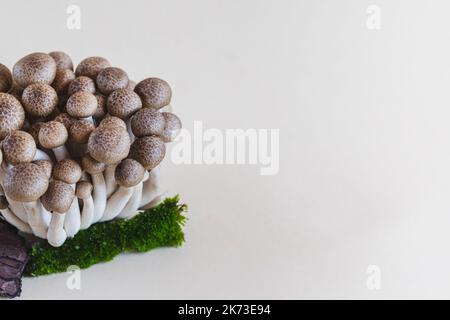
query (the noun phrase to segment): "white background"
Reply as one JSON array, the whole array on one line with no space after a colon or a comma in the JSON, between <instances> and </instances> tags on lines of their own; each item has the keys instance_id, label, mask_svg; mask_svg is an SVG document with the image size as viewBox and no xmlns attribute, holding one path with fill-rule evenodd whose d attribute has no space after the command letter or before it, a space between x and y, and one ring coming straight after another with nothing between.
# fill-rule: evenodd
<instances>
[{"instance_id":1,"label":"white background","mask_svg":"<svg viewBox=\"0 0 450 320\"><path fill-rule=\"evenodd\" d=\"M260 176L258 166L168 165L165 178L172 194L179 193L189 207L185 246L175 249L161 249L145 254L120 255L112 262L95 266L82 272L82 290L73 292L66 288L66 274L24 280L22 297L51 299L106 298L168 299L263 298L450 298L450 68L450 4L446 1L345 1L258 0L70 1L2 1L0 8L1 51L0 61L10 67L21 57L31 52L61 50L70 53L75 62L92 55L106 56L115 66L123 67L134 81L155 75L169 81L173 89L173 104L186 129L192 129L194 120L202 120L206 128L280 128L280 172L274 176ZM381 31L371 31L366 28L366 9L371 3L381 7ZM66 9L71 3L81 6L81 30L67 30ZM369 290L366 285L368 265L378 265L381 271L381 290Z\"/></svg>"}]
</instances>

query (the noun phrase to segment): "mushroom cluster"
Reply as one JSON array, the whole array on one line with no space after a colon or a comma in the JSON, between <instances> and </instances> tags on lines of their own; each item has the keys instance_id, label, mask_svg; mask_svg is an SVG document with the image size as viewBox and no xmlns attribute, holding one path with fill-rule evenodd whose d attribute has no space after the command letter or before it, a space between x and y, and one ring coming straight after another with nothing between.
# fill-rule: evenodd
<instances>
[{"instance_id":1,"label":"mushroom cluster","mask_svg":"<svg viewBox=\"0 0 450 320\"><path fill-rule=\"evenodd\" d=\"M0 197L1 203L0 216L19 230L47 240L53 247L61 246L67 238L73 237L79 230L89 228L92 224L117 218L128 219L138 213L140 208L146 208L161 196L158 192L158 167L166 153L166 143L173 141L181 130L181 121L172 111L170 104L172 92L168 82L158 78L148 78L135 84L124 70L113 66L103 57L90 57L81 61L75 69L71 58L65 52L30 53L18 61L11 71L0 62Z\"/></svg>"}]
</instances>

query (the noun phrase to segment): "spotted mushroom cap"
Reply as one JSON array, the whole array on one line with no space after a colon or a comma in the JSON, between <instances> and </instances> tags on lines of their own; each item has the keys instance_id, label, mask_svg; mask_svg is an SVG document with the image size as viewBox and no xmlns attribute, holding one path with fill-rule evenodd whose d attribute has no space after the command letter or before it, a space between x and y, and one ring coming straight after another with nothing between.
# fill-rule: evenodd
<instances>
[{"instance_id":1,"label":"spotted mushroom cap","mask_svg":"<svg viewBox=\"0 0 450 320\"><path fill-rule=\"evenodd\" d=\"M63 70L68 70L73 71L73 64L72 60L69 55L64 52L58 51L53 51L55 52L50 52L49 54L54 60L58 69Z\"/></svg>"},{"instance_id":2,"label":"spotted mushroom cap","mask_svg":"<svg viewBox=\"0 0 450 320\"><path fill-rule=\"evenodd\" d=\"M17 130L12 132L3 140L2 145L3 152L5 161L13 165L20 164L18 163L28 162L32 161L36 153L36 144L34 139L28 132Z\"/></svg>"},{"instance_id":3,"label":"spotted mushroom cap","mask_svg":"<svg viewBox=\"0 0 450 320\"><path fill-rule=\"evenodd\" d=\"M49 185L48 179L44 171L34 163L28 162L26 163L21 163L11 168L6 174L3 185L6 195L13 200L23 202L30 202L35 201L45 193Z\"/></svg>"},{"instance_id":4,"label":"spotted mushroom cap","mask_svg":"<svg viewBox=\"0 0 450 320\"><path fill-rule=\"evenodd\" d=\"M82 157L81 161L82 169L92 175L102 173L106 168L106 164L98 161L94 159L88 154L87 154Z\"/></svg>"},{"instance_id":5,"label":"spotted mushroom cap","mask_svg":"<svg viewBox=\"0 0 450 320\"><path fill-rule=\"evenodd\" d=\"M56 63L54 59L49 55L45 53L33 53L26 56L20 60L14 65L13 70L13 77L15 82L20 86L24 88L31 84L36 83L42 83L50 85L53 81L55 77L56 73Z\"/></svg>"},{"instance_id":6,"label":"spotted mushroom cap","mask_svg":"<svg viewBox=\"0 0 450 320\"><path fill-rule=\"evenodd\" d=\"M72 187L68 184L62 181L58 180L53 180L48 184L48 188L44 195L40 199L43 206L49 211L53 213L64 213L68 211L75 197L74 191Z\"/></svg>"},{"instance_id":7,"label":"spotted mushroom cap","mask_svg":"<svg viewBox=\"0 0 450 320\"><path fill-rule=\"evenodd\" d=\"M53 166L53 162L49 160L35 160L37 161L33 161L33 163L40 167L44 172L48 179L50 179L52 175Z\"/></svg>"},{"instance_id":8,"label":"spotted mushroom cap","mask_svg":"<svg viewBox=\"0 0 450 320\"><path fill-rule=\"evenodd\" d=\"M107 100L107 110L110 115L118 117L122 119L126 119L132 115L137 111L142 108L142 102L139 96L134 92L128 89L118 89L110 94Z\"/></svg>"},{"instance_id":9,"label":"spotted mushroom cap","mask_svg":"<svg viewBox=\"0 0 450 320\"><path fill-rule=\"evenodd\" d=\"M97 93L96 92L95 96L97 100L97 107L96 111L93 115L94 118L98 120L98 119L102 119L106 114L106 104L107 98L103 94Z\"/></svg>"},{"instance_id":10,"label":"spotted mushroom cap","mask_svg":"<svg viewBox=\"0 0 450 320\"><path fill-rule=\"evenodd\" d=\"M66 104L66 110L69 115L73 117L79 118L83 118L92 116L96 112L97 108L97 98L93 94L83 91L79 91L70 96Z\"/></svg>"},{"instance_id":11,"label":"spotted mushroom cap","mask_svg":"<svg viewBox=\"0 0 450 320\"><path fill-rule=\"evenodd\" d=\"M114 91L119 89L123 89L127 88L129 80L127 73L123 70L119 68L113 67L109 67L100 71L97 76L96 80L97 86L100 92L107 95Z\"/></svg>"},{"instance_id":12,"label":"spotted mushroom cap","mask_svg":"<svg viewBox=\"0 0 450 320\"><path fill-rule=\"evenodd\" d=\"M68 88L68 94L71 95L77 92L81 91L88 92L94 94L96 90L95 83L92 79L86 76L79 76L71 82Z\"/></svg>"},{"instance_id":13,"label":"spotted mushroom cap","mask_svg":"<svg viewBox=\"0 0 450 320\"><path fill-rule=\"evenodd\" d=\"M43 123L39 131L39 141L42 146L47 149L52 149L64 145L68 138L68 132L65 126L61 123L57 121L48 121L50 122Z\"/></svg>"},{"instance_id":14,"label":"spotted mushroom cap","mask_svg":"<svg viewBox=\"0 0 450 320\"><path fill-rule=\"evenodd\" d=\"M164 117L162 113L152 108L143 108L135 113L131 118L131 127L133 134L137 137L152 135L159 135L163 133L165 126L165 121Z\"/></svg>"},{"instance_id":15,"label":"spotted mushroom cap","mask_svg":"<svg viewBox=\"0 0 450 320\"><path fill-rule=\"evenodd\" d=\"M84 200L90 197L92 193L93 187L93 186L90 182L86 181L81 181L77 183L76 188L76 197L80 199Z\"/></svg>"},{"instance_id":16,"label":"spotted mushroom cap","mask_svg":"<svg viewBox=\"0 0 450 320\"><path fill-rule=\"evenodd\" d=\"M169 112L163 112L162 114L165 120L165 126L163 132L159 135L163 141L167 143L170 142L174 141L176 137L177 137L181 130L182 126L181 120L174 114Z\"/></svg>"},{"instance_id":17,"label":"spotted mushroom cap","mask_svg":"<svg viewBox=\"0 0 450 320\"><path fill-rule=\"evenodd\" d=\"M0 63L0 92L8 92L11 87L13 82L12 77L12 75L9 69L4 65Z\"/></svg>"},{"instance_id":18,"label":"spotted mushroom cap","mask_svg":"<svg viewBox=\"0 0 450 320\"><path fill-rule=\"evenodd\" d=\"M171 99L172 94L171 89L168 83L162 79L156 78L148 78L136 84L135 91L141 98L144 107L149 107L159 109L169 104Z\"/></svg>"},{"instance_id":19,"label":"spotted mushroom cap","mask_svg":"<svg viewBox=\"0 0 450 320\"><path fill-rule=\"evenodd\" d=\"M75 78L75 76L74 72L68 69L57 69L55 78L52 84L52 86L58 94L64 94L67 92L68 88L71 83Z\"/></svg>"},{"instance_id":20,"label":"spotted mushroom cap","mask_svg":"<svg viewBox=\"0 0 450 320\"><path fill-rule=\"evenodd\" d=\"M5 93L0 93L0 141L4 138L11 132L19 129L23 126L25 118L25 112L20 102L13 96L9 94Z\"/></svg>"},{"instance_id":21,"label":"spotted mushroom cap","mask_svg":"<svg viewBox=\"0 0 450 320\"><path fill-rule=\"evenodd\" d=\"M88 141L90 135L95 128L95 126L91 121L84 119L77 119L71 126L69 130L69 135L71 140L77 143L82 144L86 144Z\"/></svg>"},{"instance_id":22,"label":"spotted mushroom cap","mask_svg":"<svg viewBox=\"0 0 450 320\"><path fill-rule=\"evenodd\" d=\"M73 184L77 183L80 179L82 174L82 170L79 164L75 160L69 159L64 159L54 164L53 171L52 175L53 179L59 180L69 184Z\"/></svg>"},{"instance_id":23,"label":"spotted mushroom cap","mask_svg":"<svg viewBox=\"0 0 450 320\"><path fill-rule=\"evenodd\" d=\"M95 57L90 57L86 58L79 63L77 67L75 72L77 76L86 76L91 78L92 79L96 79L97 76L100 71L105 68L110 67L110 65L109 61L102 57L94 56Z\"/></svg>"},{"instance_id":24,"label":"spotted mushroom cap","mask_svg":"<svg viewBox=\"0 0 450 320\"><path fill-rule=\"evenodd\" d=\"M113 164L118 162L127 157L130 149L131 140L127 131L121 128L115 127L103 126L95 129L91 134L88 141L88 153L96 160L108 164Z\"/></svg>"},{"instance_id":25,"label":"spotted mushroom cap","mask_svg":"<svg viewBox=\"0 0 450 320\"><path fill-rule=\"evenodd\" d=\"M77 119L72 117L67 113L63 112L65 113L61 113L53 119L53 120L61 123L65 126L68 131L72 125Z\"/></svg>"},{"instance_id":26,"label":"spotted mushroom cap","mask_svg":"<svg viewBox=\"0 0 450 320\"><path fill-rule=\"evenodd\" d=\"M158 137L154 136L144 136L136 139L133 143L130 149L129 157L136 160L142 164L145 169L150 170L156 167L163 159L165 155L165 145L163 141Z\"/></svg>"},{"instance_id":27,"label":"spotted mushroom cap","mask_svg":"<svg viewBox=\"0 0 450 320\"><path fill-rule=\"evenodd\" d=\"M30 85L25 88L22 94L22 100L23 106L27 113L33 116L38 117L46 117L52 113L56 107L58 103L58 97L56 91L49 85L41 83L35 83Z\"/></svg>"},{"instance_id":28,"label":"spotted mushroom cap","mask_svg":"<svg viewBox=\"0 0 450 320\"><path fill-rule=\"evenodd\" d=\"M127 130L127 126L125 122L121 119L117 117L109 115L106 115L106 116L100 123L98 127L114 127L121 128L125 130Z\"/></svg>"},{"instance_id":29,"label":"spotted mushroom cap","mask_svg":"<svg viewBox=\"0 0 450 320\"><path fill-rule=\"evenodd\" d=\"M139 162L133 159L125 159L116 167L115 172L115 178L117 183L120 186L127 188L132 187L136 185L141 182L144 176L145 169Z\"/></svg>"}]
</instances>

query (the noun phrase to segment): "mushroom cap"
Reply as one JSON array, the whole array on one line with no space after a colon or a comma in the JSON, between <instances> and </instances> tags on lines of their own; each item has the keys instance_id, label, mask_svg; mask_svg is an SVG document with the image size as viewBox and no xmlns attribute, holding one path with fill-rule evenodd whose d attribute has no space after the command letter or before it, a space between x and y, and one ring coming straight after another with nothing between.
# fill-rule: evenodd
<instances>
[{"instance_id":1,"label":"mushroom cap","mask_svg":"<svg viewBox=\"0 0 450 320\"><path fill-rule=\"evenodd\" d=\"M5 93L0 93L0 141L4 138L11 132L19 129L23 126L25 118L25 112L20 102L13 95Z\"/></svg>"},{"instance_id":2,"label":"mushroom cap","mask_svg":"<svg viewBox=\"0 0 450 320\"><path fill-rule=\"evenodd\" d=\"M75 72L77 76L86 76L91 78L92 79L96 79L97 76L100 71L105 68L110 67L110 65L109 61L102 57L94 56L95 57L90 57L86 58L79 63L77 67Z\"/></svg>"},{"instance_id":3,"label":"mushroom cap","mask_svg":"<svg viewBox=\"0 0 450 320\"><path fill-rule=\"evenodd\" d=\"M49 54L54 60L56 64L57 69L64 70L68 70L73 71L73 64L72 60L69 55L64 52L58 51L53 51L55 52L50 52Z\"/></svg>"},{"instance_id":4,"label":"mushroom cap","mask_svg":"<svg viewBox=\"0 0 450 320\"><path fill-rule=\"evenodd\" d=\"M119 68L115 67L107 67L99 72L97 76L96 81L99 91L107 95L116 90L120 89L124 89L128 87L129 79L127 73L123 70Z\"/></svg>"},{"instance_id":5,"label":"mushroom cap","mask_svg":"<svg viewBox=\"0 0 450 320\"><path fill-rule=\"evenodd\" d=\"M48 179L44 171L37 165L28 161L27 163L21 163L11 168L6 174L3 185L6 195L15 201L26 202L30 202L35 201L45 193L49 184Z\"/></svg>"},{"instance_id":6,"label":"mushroom cap","mask_svg":"<svg viewBox=\"0 0 450 320\"><path fill-rule=\"evenodd\" d=\"M106 104L107 98L103 94L97 93L95 96L97 100L97 107L96 111L93 115L94 118L98 120L99 119L103 118L106 114Z\"/></svg>"},{"instance_id":7,"label":"mushroom cap","mask_svg":"<svg viewBox=\"0 0 450 320\"><path fill-rule=\"evenodd\" d=\"M52 149L64 145L68 138L68 132L65 126L61 122L55 121L48 121L50 122L43 123L39 131L39 136L38 134L39 141L42 146L47 149Z\"/></svg>"},{"instance_id":8,"label":"mushroom cap","mask_svg":"<svg viewBox=\"0 0 450 320\"><path fill-rule=\"evenodd\" d=\"M64 213L68 211L75 197L74 191L72 187L68 184L64 182L57 180L53 180L48 184L48 188L44 195L40 199L43 206L49 211L53 213Z\"/></svg>"},{"instance_id":9,"label":"mushroom cap","mask_svg":"<svg viewBox=\"0 0 450 320\"><path fill-rule=\"evenodd\" d=\"M37 122L33 124L27 131L33 138L36 144L36 145L40 145L39 140L39 131L44 122Z\"/></svg>"},{"instance_id":10,"label":"mushroom cap","mask_svg":"<svg viewBox=\"0 0 450 320\"><path fill-rule=\"evenodd\" d=\"M7 92L9 91L11 87L13 82L12 75L9 69L4 65L0 63L0 92Z\"/></svg>"},{"instance_id":11,"label":"mushroom cap","mask_svg":"<svg viewBox=\"0 0 450 320\"><path fill-rule=\"evenodd\" d=\"M135 113L131 118L131 127L133 134L137 137L152 135L160 135L163 133L165 126L165 121L164 117L162 113L152 108L143 108Z\"/></svg>"},{"instance_id":12,"label":"mushroom cap","mask_svg":"<svg viewBox=\"0 0 450 320\"><path fill-rule=\"evenodd\" d=\"M145 169L150 170L156 167L163 159L165 155L165 145L163 141L158 137L154 136L144 136L136 139L133 143L130 149L129 157L136 160L142 164Z\"/></svg>"},{"instance_id":13,"label":"mushroom cap","mask_svg":"<svg viewBox=\"0 0 450 320\"><path fill-rule=\"evenodd\" d=\"M82 174L82 170L79 164L75 161L71 159L64 159L54 164L53 171L52 175L53 179L62 181L69 184L74 184L78 182L81 178Z\"/></svg>"},{"instance_id":14,"label":"mushroom cap","mask_svg":"<svg viewBox=\"0 0 450 320\"><path fill-rule=\"evenodd\" d=\"M106 168L106 164L98 161L94 159L88 154L87 154L82 157L81 162L82 168L87 172L92 175L95 174L99 174L103 172Z\"/></svg>"},{"instance_id":15,"label":"mushroom cap","mask_svg":"<svg viewBox=\"0 0 450 320\"><path fill-rule=\"evenodd\" d=\"M73 71L68 69L57 69L54 81L53 80L52 86L58 94L62 94L66 93L71 82L75 79L75 75Z\"/></svg>"},{"instance_id":16,"label":"mushroom cap","mask_svg":"<svg viewBox=\"0 0 450 320\"><path fill-rule=\"evenodd\" d=\"M4 209L8 208L9 204L5 196L1 195L0 198L0 210L4 210Z\"/></svg>"},{"instance_id":17,"label":"mushroom cap","mask_svg":"<svg viewBox=\"0 0 450 320\"><path fill-rule=\"evenodd\" d=\"M107 109L109 114L123 119L127 118L134 114L137 111L142 108L142 102L139 96L134 92L128 89L119 89L112 92L109 96L107 100Z\"/></svg>"},{"instance_id":18,"label":"mushroom cap","mask_svg":"<svg viewBox=\"0 0 450 320\"><path fill-rule=\"evenodd\" d=\"M69 115L73 117L79 118L83 118L92 116L96 112L97 106L97 99L92 93L81 91L79 91L70 96L66 104L66 110Z\"/></svg>"},{"instance_id":19,"label":"mushroom cap","mask_svg":"<svg viewBox=\"0 0 450 320\"><path fill-rule=\"evenodd\" d=\"M69 135L71 140L77 143L82 144L86 144L88 141L90 135L95 128L95 125L90 121L86 119L77 119L72 125L69 130Z\"/></svg>"},{"instance_id":20,"label":"mushroom cap","mask_svg":"<svg viewBox=\"0 0 450 320\"><path fill-rule=\"evenodd\" d=\"M139 162L133 159L125 159L116 167L115 172L115 178L117 183L121 186L127 188L132 187L136 185L141 182L144 176L145 169Z\"/></svg>"},{"instance_id":21,"label":"mushroom cap","mask_svg":"<svg viewBox=\"0 0 450 320\"><path fill-rule=\"evenodd\" d=\"M81 91L88 92L94 94L96 90L95 83L92 79L86 76L80 76L76 78L69 84L68 89L68 94L71 95L77 92Z\"/></svg>"},{"instance_id":22,"label":"mushroom cap","mask_svg":"<svg viewBox=\"0 0 450 320\"><path fill-rule=\"evenodd\" d=\"M14 65L13 70L13 77L15 82L20 86L24 88L31 84L36 83L42 83L50 85L53 81L55 77L56 73L56 63L54 59L49 55L45 53L41 53L33 53L26 56L21 59Z\"/></svg>"},{"instance_id":23,"label":"mushroom cap","mask_svg":"<svg viewBox=\"0 0 450 320\"><path fill-rule=\"evenodd\" d=\"M12 132L3 140L2 147L5 161L13 165L15 165L24 162L31 162L36 154L36 144L34 139L28 132L17 130Z\"/></svg>"},{"instance_id":24,"label":"mushroom cap","mask_svg":"<svg viewBox=\"0 0 450 320\"><path fill-rule=\"evenodd\" d=\"M72 125L77 119L72 117L67 113L63 112L65 113L61 113L53 119L53 120L61 123L65 126L68 131Z\"/></svg>"},{"instance_id":25,"label":"mushroom cap","mask_svg":"<svg viewBox=\"0 0 450 320\"><path fill-rule=\"evenodd\" d=\"M181 120L174 114L169 112L163 112L162 114L165 120L165 127L162 134L159 135L163 141L167 143L170 142L174 141L176 137L177 137L181 130L182 126Z\"/></svg>"},{"instance_id":26,"label":"mushroom cap","mask_svg":"<svg viewBox=\"0 0 450 320\"><path fill-rule=\"evenodd\" d=\"M13 81L12 85L8 92L8 93L12 95L17 99L20 101L22 96L23 91L24 89L17 84L17 83Z\"/></svg>"},{"instance_id":27,"label":"mushroom cap","mask_svg":"<svg viewBox=\"0 0 450 320\"><path fill-rule=\"evenodd\" d=\"M138 83L135 88L135 92L141 97L142 101L144 107L151 107L157 109L159 109L169 104L171 99L172 94L171 89L168 83L162 79L156 78L148 78Z\"/></svg>"},{"instance_id":28,"label":"mushroom cap","mask_svg":"<svg viewBox=\"0 0 450 320\"><path fill-rule=\"evenodd\" d=\"M54 88L49 85L41 83L35 83L30 85L25 88L22 94L22 100L23 106L27 113L33 116L38 117L46 117L52 113L57 106L58 102L58 96Z\"/></svg>"},{"instance_id":29,"label":"mushroom cap","mask_svg":"<svg viewBox=\"0 0 450 320\"><path fill-rule=\"evenodd\" d=\"M127 157L130 149L131 140L127 131L120 127L104 126L95 129L91 134L88 141L88 153L96 160L108 164L115 164Z\"/></svg>"},{"instance_id":30,"label":"mushroom cap","mask_svg":"<svg viewBox=\"0 0 450 320\"><path fill-rule=\"evenodd\" d=\"M33 163L40 167L44 172L48 179L50 179L52 175L53 165L52 161L48 160L35 160L37 161L33 161Z\"/></svg>"},{"instance_id":31,"label":"mushroom cap","mask_svg":"<svg viewBox=\"0 0 450 320\"><path fill-rule=\"evenodd\" d=\"M105 117L100 123L98 127L100 128L103 127L114 127L121 128L125 130L127 130L127 126L125 122L121 119L117 117L113 116L112 116L108 114Z\"/></svg>"},{"instance_id":32,"label":"mushroom cap","mask_svg":"<svg viewBox=\"0 0 450 320\"><path fill-rule=\"evenodd\" d=\"M84 200L90 197L92 193L93 187L93 186L90 182L86 181L81 181L77 183L76 188L76 197L80 199Z\"/></svg>"},{"instance_id":33,"label":"mushroom cap","mask_svg":"<svg viewBox=\"0 0 450 320\"><path fill-rule=\"evenodd\" d=\"M128 84L127 89L134 91L134 90L136 86L136 82L132 81L134 80L129 80Z\"/></svg>"}]
</instances>

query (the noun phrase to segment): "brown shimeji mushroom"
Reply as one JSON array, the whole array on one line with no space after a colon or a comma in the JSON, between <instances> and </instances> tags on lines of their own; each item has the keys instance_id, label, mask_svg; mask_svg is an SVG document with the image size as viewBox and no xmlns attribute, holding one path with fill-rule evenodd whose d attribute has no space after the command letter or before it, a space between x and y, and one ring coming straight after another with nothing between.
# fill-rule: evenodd
<instances>
[{"instance_id":1,"label":"brown shimeji mushroom","mask_svg":"<svg viewBox=\"0 0 450 320\"><path fill-rule=\"evenodd\" d=\"M181 120L174 114L169 112L163 112L162 114L165 120L165 126L163 132L159 135L163 141L167 143L170 142L174 141L175 139L179 134L181 130L182 126Z\"/></svg>"},{"instance_id":2,"label":"brown shimeji mushroom","mask_svg":"<svg viewBox=\"0 0 450 320\"><path fill-rule=\"evenodd\" d=\"M50 85L53 81L55 77L56 73L56 63L54 59L49 55L45 53L33 53L24 57L15 64L13 68L13 77L15 82L20 86L24 88L31 84L36 83L42 83Z\"/></svg>"},{"instance_id":3,"label":"brown shimeji mushroom","mask_svg":"<svg viewBox=\"0 0 450 320\"><path fill-rule=\"evenodd\" d=\"M50 160L37 160L33 161L33 163L40 167L43 171L49 180L51 178L52 174L53 166L53 162Z\"/></svg>"},{"instance_id":4,"label":"brown shimeji mushroom","mask_svg":"<svg viewBox=\"0 0 450 320\"><path fill-rule=\"evenodd\" d=\"M4 65L0 63L0 92L8 92L11 87L13 82L12 77L12 75L9 69Z\"/></svg>"},{"instance_id":5,"label":"brown shimeji mushroom","mask_svg":"<svg viewBox=\"0 0 450 320\"><path fill-rule=\"evenodd\" d=\"M65 126L61 123L57 121L48 121L50 122L43 123L39 131L39 135L38 136L40 145L47 149L52 149L55 156L58 161L68 158L70 158L70 156L64 144L65 144L68 138L68 132Z\"/></svg>"},{"instance_id":6,"label":"brown shimeji mushroom","mask_svg":"<svg viewBox=\"0 0 450 320\"><path fill-rule=\"evenodd\" d=\"M77 162L71 159L64 159L55 164L53 171L52 176L54 180L58 180L66 183L70 185L75 192L76 183L80 180L82 174L82 170ZM74 199L70 207L65 216L64 228L68 237L73 237L80 229L81 222L81 218L77 199Z\"/></svg>"},{"instance_id":7,"label":"brown shimeji mushroom","mask_svg":"<svg viewBox=\"0 0 450 320\"><path fill-rule=\"evenodd\" d=\"M80 62L76 68L75 74L78 76L86 76L92 79L96 79L97 76L99 72L103 69L111 66L108 60L102 57L94 56L95 57L90 57L86 58Z\"/></svg>"},{"instance_id":8,"label":"brown shimeji mushroom","mask_svg":"<svg viewBox=\"0 0 450 320\"><path fill-rule=\"evenodd\" d=\"M127 219L131 218L137 214L141 204L143 192L143 183L148 180L150 176L148 171L145 171L144 174L142 181L135 186L133 188L132 194L129 200L118 216L117 215L118 218Z\"/></svg>"},{"instance_id":9,"label":"brown shimeji mushroom","mask_svg":"<svg viewBox=\"0 0 450 320\"><path fill-rule=\"evenodd\" d=\"M55 61L57 69L64 70L68 70L73 71L73 64L72 60L69 55L64 52L58 51L53 51L55 52L50 52L49 54Z\"/></svg>"},{"instance_id":10,"label":"brown shimeji mushroom","mask_svg":"<svg viewBox=\"0 0 450 320\"><path fill-rule=\"evenodd\" d=\"M164 142L160 138L156 136L144 136L136 139L131 146L130 151L129 157L138 161L143 165L145 169L150 170L156 167L163 159L165 155L165 150L166 150Z\"/></svg>"},{"instance_id":11,"label":"brown shimeji mushroom","mask_svg":"<svg viewBox=\"0 0 450 320\"><path fill-rule=\"evenodd\" d=\"M0 215L9 223L15 227L20 231L27 233L32 233L32 231L29 225L25 222L20 219L10 210L8 202L5 196L1 195L3 196L0 196Z\"/></svg>"},{"instance_id":12,"label":"brown shimeji mushroom","mask_svg":"<svg viewBox=\"0 0 450 320\"><path fill-rule=\"evenodd\" d=\"M97 100L97 107L96 112L93 114L93 118L99 121L105 117L106 113L106 103L107 99L106 96L102 95L103 94L96 93L95 96Z\"/></svg>"},{"instance_id":13,"label":"brown shimeji mushroom","mask_svg":"<svg viewBox=\"0 0 450 320\"><path fill-rule=\"evenodd\" d=\"M46 192L49 184L48 179L42 169L38 166L32 163L21 163L9 169L3 182L4 191L7 196L16 201L22 202L28 216L28 222L35 235L45 239L47 236L46 212L42 206L38 201L41 196Z\"/></svg>"},{"instance_id":14,"label":"brown shimeji mushroom","mask_svg":"<svg viewBox=\"0 0 450 320\"><path fill-rule=\"evenodd\" d=\"M22 94L22 100L23 106L27 113L32 116L37 117L41 117L43 118L48 116L54 111L57 106L58 102L58 97L56 92L54 88L49 85L40 83L36 83L30 85L25 88Z\"/></svg>"},{"instance_id":15,"label":"brown shimeji mushroom","mask_svg":"<svg viewBox=\"0 0 450 320\"><path fill-rule=\"evenodd\" d=\"M25 118L25 112L21 104L17 98L10 94L4 93L0 93L0 140L4 139L10 132L20 129L23 126Z\"/></svg>"},{"instance_id":16,"label":"brown shimeji mushroom","mask_svg":"<svg viewBox=\"0 0 450 320\"><path fill-rule=\"evenodd\" d=\"M40 198L43 205L48 211L52 213L50 224L48 228L47 239L50 244L55 247L61 246L67 238L67 234L64 228L65 213L66 214L74 200L75 196L73 188L68 184L58 180L52 180L49 184L46 193Z\"/></svg>"},{"instance_id":17,"label":"brown shimeji mushroom","mask_svg":"<svg viewBox=\"0 0 450 320\"><path fill-rule=\"evenodd\" d=\"M61 95L66 94L69 86L71 82L75 79L75 75L74 72L68 69L57 69L55 78L52 84L52 86L57 93Z\"/></svg>"},{"instance_id":18,"label":"brown shimeji mushroom","mask_svg":"<svg viewBox=\"0 0 450 320\"><path fill-rule=\"evenodd\" d=\"M103 163L94 160L90 155L86 155L82 158L81 162L83 170L89 173L91 176L93 187L94 212L93 223L99 221L103 214L105 210L107 199L105 179L104 180L103 172L107 166Z\"/></svg>"},{"instance_id":19,"label":"brown shimeji mushroom","mask_svg":"<svg viewBox=\"0 0 450 320\"><path fill-rule=\"evenodd\" d=\"M134 92L128 89L119 89L112 92L109 96L107 100L107 110L110 115L118 117L122 119L126 119L131 116L137 111L142 108L142 103L140 97Z\"/></svg>"},{"instance_id":20,"label":"brown shimeji mushroom","mask_svg":"<svg viewBox=\"0 0 450 320\"><path fill-rule=\"evenodd\" d=\"M87 181L81 181L77 183L76 190L76 197L82 201L81 224L81 230L87 229L93 223L94 217L94 201L92 197L92 193L93 187L91 183Z\"/></svg>"},{"instance_id":21,"label":"brown shimeji mushroom","mask_svg":"<svg viewBox=\"0 0 450 320\"><path fill-rule=\"evenodd\" d=\"M77 119L72 117L67 113L63 112L64 113L61 113L54 118L54 120L63 124L67 130L69 130L71 126Z\"/></svg>"},{"instance_id":22,"label":"brown shimeji mushroom","mask_svg":"<svg viewBox=\"0 0 450 320\"><path fill-rule=\"evenodd\" d=\"M36 160L50 160L49 156L43 151L36 148L36 144L34 139L31 134L20 130L16 130L11 133L3 140L2 147L4 155L5 161L10 164L15 165L19 163L26 162L30 162Z\"/></svg>"},{"instance_id":23,"label":"brown shimeji mushroom","mask_svg":"<svg viewBox=\"0 0 450 320\"><path fill-rule=\"evenodd\" d=\"M132 159L125 159L116 167L115 176L116 182L119 184L119 188L108 200L105 212L100 221L108 221L113 219L118 216L127 203L132 195L133 191L133 187L140 183L144 177L145 169L140 163Z\"/></svg>"},{"instance_id":24,"label":"brown shimeji mushroom","mask_svg":"<svg viewBox=\"0 0 450 320\"><path fill-rule=\"evenodd\" d=\"M68 114L72 117L77 118L85 118L92 122L92 115L96 112L97 108L97 98L92 94L88 92L80 91L70 96L66 104L66 110Z\"/></svg>"},{"instance_id":25,"label":"brown shimeji mushroom","mask_svg":"<svg viewBox=\"0 0 450 320\"><path fill-rule=\"evenodd\" d=\"M100 71L97 76L96 79L97 86L100 92L106 95L108 95L116 90L123 89L127 88L129 81L127 73L123 70L119 68L113 67L107 67Z\"/></svg>"},{"instance_id":26,"label":"brown shimeji mushroom","mask_svg":"<svg viewBox=\"0 0 450 320\"><path fill-rule=\"evenodd\" d=\"M69 96L77 92L83 91L89 93L94 94L96 90L95 83L91 78L84 76L79 76L72 81L68 87L68 91L67 91Z\"/></svg>"},{"instance_id":27,"label":"brown shimeji mushroom","mask_svg":"<svg viewBox=\"0 0 450 320\"><path fill-rule=\"evenodd\" d=\"M134 90L141 97L142 101L144 107L149 107L159 109L169 104L171 99L172 94L171 89L168 83L162 79L156 78L148 78L143 80L137 84Z\"/></svg>"},{"instance_id":28,"label":"brown shimeji mushroom","mask_svg":"<svg viewBox=\"0 0 450 320\"><path fill-rule=\"evenodd\" d=\"M154 109L150 108L144 108L135 113L131 118L131 128L134 136L139 137L147 136L152 135L162 135L166 124L164 117L161 113Z\"/></svg>"}]
</instances>

